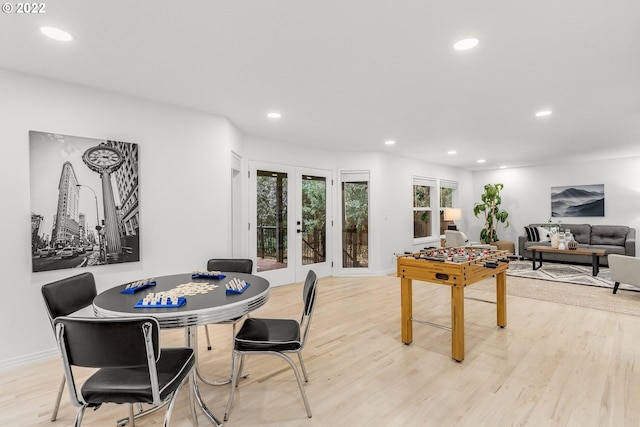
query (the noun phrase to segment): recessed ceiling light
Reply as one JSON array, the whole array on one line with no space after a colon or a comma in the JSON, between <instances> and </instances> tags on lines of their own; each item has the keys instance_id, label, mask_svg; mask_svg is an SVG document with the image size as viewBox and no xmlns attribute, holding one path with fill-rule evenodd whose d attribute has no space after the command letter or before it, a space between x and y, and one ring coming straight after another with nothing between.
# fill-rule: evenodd
<instances>
[{"instance_id":1,"label":"recessed ceiling light","mask_svg":"<svg viewBox=\"0 0 640 427\"><path fill-rule=\"evenodd\" d=\"M553 113L552 112L551 110L542 110L535 113L536 118L537 117L544 117L549 116Z\"/></svg>"},{"instance_id":2,"label":"recessed ceiling light","mask_svg":"<svg viewBox=\"0 0 640 427\"><path fill-rule=\"evenodd\" d=\"M501 169L505 169L508 167L504 165L500 165L499 168Z\"/></svg>"},{"instance_id":3,"label":"recessed ceiling light","mask_svg":"<svg viewBox=\"0 0 640 427\"><path fill-rule=\"evenodd\" d=\"M457 154L457 151L453 150L451 150L446 153L450 155Z\"/></svg>"},{"instance_id":4,"label":"recessed ceiling light","mask_svg":"<svg viewBox=\"0 0 640 427\"><path fill-rule=\"evenodd\" d=\"M384 142L386 143L384 144L389 145L393 145L397 142L394 140L388 140Z\"/></svg>"},{"instance_id":5,"label":"recessed ceiling light","mask_svg":"<svg viewBox=\"0 0 640 427\"><path fill-rule=\"evenodd\" d=\"M453 45L454 49L460 51L472 49L478 45L479 41L477 38L468 38L460 40Z\"/></svg>"},{"instance_id":6,"label":"recessed ceiling light","mask_svg":"<svg viewBox=\"0 0 640 427\"><path fill-rule=\"evenodd\" d=\"M267 114L267 117L271 119L277 119L281 118L281 113L277 112L271 112Z\"/></svg>"},{"instance_id":7,"label":"recessed ceiling light","mask_svg":"<svg viewBox=\"0 0 640 427\"><path fill-rule=\"evenodd\" d=\"M484 163L487 161L484 159L481 159L477 160L477 163Z\"/></svg>"},{"instance_id":8,"label":"recessed ceiling light","mask_svg":"<svg viewBox=\"0 0 640 427\"><path fill-rule=\"evenodd\" d=\"M52 39L60 41L69 41L73 40L73 36L69 33L61 29L53 27L44 26L40 28L41 33Z\"/></svg>"}]
</instances>

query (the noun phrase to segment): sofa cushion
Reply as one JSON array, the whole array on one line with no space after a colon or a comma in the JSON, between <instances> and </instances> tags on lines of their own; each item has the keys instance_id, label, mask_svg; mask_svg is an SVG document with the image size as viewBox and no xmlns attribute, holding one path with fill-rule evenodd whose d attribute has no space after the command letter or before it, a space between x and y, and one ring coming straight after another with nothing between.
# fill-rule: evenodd
<instances>
[{"instance_id":1,"label":"sofa cushion","mask_svg":"<svg viewBox=\"0 0 640 427\"><path fill-rule=\"evenodd\" d=\"M539 235L537 227L533 226L528 226L530 227L525 227L525 232L527 237L527 241L534 242L538 242L539 240Z\"/></svg>"},{"instance_id":2,"label":"sofa cushion","mask_svg":"<svg viewBox=\"0 0 640 427\"><path fill-rule=\"evenodd\" d=\"M601 225L592 225L591 245L604 245L623 246L625 245L626 237L629 231L629 227L625 226Z\"/></svg>"},{"instance_id":3,"label":"sofa cushion","mask_svg":"<svg viewBox=\"0 0 640 427\"><path fill-rule=\"evenodd\" d=\"M550 234L548 229L544 227L537 227L538 235L539 237L538 241L541 242L550 242Z\"/></svg>"},{"instance_id":4,"label":"sofa cushion","mask_svg":"<svg viewBox=\"0 0 640 427\"><path fill-rule=\"evenodd\" d=\"M592 242L591 238L592 232L592 226L589 224L562 224L562 231L569 230L572 235L577 242L583 244L591 244Z\"/></svg>"}]
</instances>

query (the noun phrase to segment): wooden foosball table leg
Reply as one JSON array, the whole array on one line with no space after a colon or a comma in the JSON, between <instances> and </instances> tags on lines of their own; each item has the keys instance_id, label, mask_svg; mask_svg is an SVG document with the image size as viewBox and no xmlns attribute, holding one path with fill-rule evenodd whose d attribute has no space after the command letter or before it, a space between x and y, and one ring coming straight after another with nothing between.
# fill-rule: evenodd
<instances>
[{"instance_id":1,"label":"wooden foosball table leg","mask_svg":"<svg viewBox=\"0 0 640 427\"><path fill-rule=\"evenodd\" d=\"M402 342L408 345L412 342L413 338L412 337L412 279L403 278L401 280L401 320Z\"/></svg>"},{"instance_id":2,"label":"wooden foosball table leg","mask_svg":"<svg viewBox=\"0 0 640 427\"><path fill-rule=\"evenodd\" d=\"M460 363L464 358L464 284L458 284L451 287L451 299L452 321L452 358Z\"/></svg>"}]
</instances>

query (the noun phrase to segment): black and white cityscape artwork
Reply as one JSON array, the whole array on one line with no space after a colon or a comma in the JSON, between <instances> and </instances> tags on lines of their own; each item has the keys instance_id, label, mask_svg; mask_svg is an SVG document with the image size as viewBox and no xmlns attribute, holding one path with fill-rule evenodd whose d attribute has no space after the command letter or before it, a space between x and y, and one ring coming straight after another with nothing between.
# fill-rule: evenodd
<instances>
[{"instance_id":1,"label":"black and white cityscape artwork","mask_svg":"<svg viewBox=\"0 0 640 427\"><path fill-rule=\"evenodd\" d=\"M551 217L604 217L604 184L597 184L595 185L563 186L551 187Z\"/></svg>"},{"instance_id":2,"label":"black and white cityscape artwork","mask_svg":"<svg viewBox=\"0 0 640 427\"><path fill-rule=\"evenodd\" d=\"M31 247L33 272L139 261L139 217L138 144L33 131L29 131L30 153Z\"/></svg>"}]
</instances>

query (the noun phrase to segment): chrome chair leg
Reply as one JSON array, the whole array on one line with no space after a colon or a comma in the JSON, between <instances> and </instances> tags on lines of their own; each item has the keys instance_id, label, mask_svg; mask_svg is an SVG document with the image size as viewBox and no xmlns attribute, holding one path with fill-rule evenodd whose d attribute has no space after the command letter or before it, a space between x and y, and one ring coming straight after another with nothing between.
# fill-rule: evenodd
<instances>
[{"instance_id":1,"label":"chrome chair leg","mask_svg":"<svg viewBox=\"0 0 640 427\"><path fill-rule=\"evenodd\" d=\"M163 427L169 427L169 423L172 413L173 408L179 391L183 388L184 384L188 381L189 375L183 379L181 386L175 390L169 401L165 414ZM193 414L195 414L195 409L192 405ZM197 427L197 419L194 423Z\"/></svg>"},{"instance_id":2,"label":"chrome chair leg","mask_svg":"<svg viewBox=\"0 0 640 427\"><path fill-rule=\"evenodd\" d=\"M64 374L63 374L61 383L60 383L52 414L51 421L56 421L62 395L64 391L66 382L66 378Z\"/></svg>"},{"instance_id":3,"label":"chrome chair leg","mask_svg":"<svg viewBox=\"0 0 640 427\"><path fill-rule=\"evenodd\" d=\"M129 422L131 427L135 427L135 423L134 408L134 404L130 404L129 407Z\"/></svg>"},{"instance_id":4,"label":"chrome chair leg","mask_svg":"<svg viewBox=\"0 0 640 427\"><path fill-rule=\"evenodd\" d=\"M137 411L133 416L135 420L140 418L158 411L166 406L166 402L159 405L152 406L145 410L139 403L138 413ZM130 416L117 420L116 425L117 427L121 427L127 425L130 421Z\"/></svg>"},{"instance_id":5,"label":"chrome chair leg","mask_svg":"<svg viewBox=\"0 0 640 427\"><path fill-rule=\"evenodd\" d=\"M205 334L207 343L207 350L212 350L212 346L211 345L209 332L208 327L209 326L205 324L204 326L205 330Z\"/></svg>"},{"instance_id":6,"label":"chrome chair leg","mask_svg":"<svg viewBox=\"0 0 640 427\"><path fill-rule=\"evenodd\" d=\"M232 403L234 398L235 390L237 386L237 379L242 371L245 354L240 355L235 353L234 362L234 366L232 366L232 375L230 392L224 417L224 421L227 421L229 416ZM298 369L292 359L283 353L275 352L265 352L261 354L269 354L278 356L287 362L292 369L296 378L306 411L308 417L311 418L312 414L301 377L299 373ZM235 369L236 360L240 356L240 365L237 371ZM308 380L305 372L305 381L309 381Z\"/></svg>"},{"instance_id":7,"label":"chrome chair leg","mask_svg":"<svg viewBox=\"0 0 640 427\"><path fill-rule=\"evenodd\" d=\"M189 385L189 405L191 410L191 414L194 426L198 426L198 420L196 411L195 406L195 394L194 389L190 383ZM195 381L196 381L196 376L193 370L189 376L189 382L191 383Z\"/></svg>"},{"instance_id":8,"label":"chrome chair leg","mask_svg":"<svg viewBox=\"0 0 640 427\"><path fill-rule=\"evenodd\" d=\"M287 362L291 367L294 372L304 403L308 417L311 418L312 416L309 403L307 399L306 393L297 368L294 362L287 355L277 352L272 353L273 354L279 356L283 359L287 361Z\"/></svg>"},{"instance_id":9,"label":"chrome chair leg","mask_svg":"<svg viewBox=\"0 0 640 427\"><path fill-rule=\"evenodd\" d=\"M80 427L81 425L81 424L86 406L82 406L79 410L76 416L74 427Z\"/></svg>"},{"instance_id":10,"label":"chrome chair leg","mask_svg":"<svg viewBox=\"0 0 640 427\"><path fill-rule=\"evenodd\" d=\"M237 387L237 375L241 372L242 362L240 362L239 370L236 367L237 359L244 356L237 355L234 353L232 353L232 366L231 381L231 385L228 399L223 420L227 422L235 392L235 388Z\"/></svg>"},{"instance_id":11,"label":"chrome chair leg","mask_svg":"<svg viewBox=\"0 0 640 427\"><path fill-rule=\"evenodd\" d=\"M309 382L308 377L305 366L303 361L301 352L297 352L303 374L305 382Z\"/></svg>"},{"instance_id":12,"label":"chrome chair leg","mask_svg":"<svg viewBox=\"0 0 640 427\"><path fill-rule=\"evenodd\" d=\"M240 358L240 362L238 372L238 376L242 378L246 377L246 375L244 376L242 375L244 366L245 355L241 355ZM236 386L237 388L237 383Z\"/></svg>"}]
</instances>

